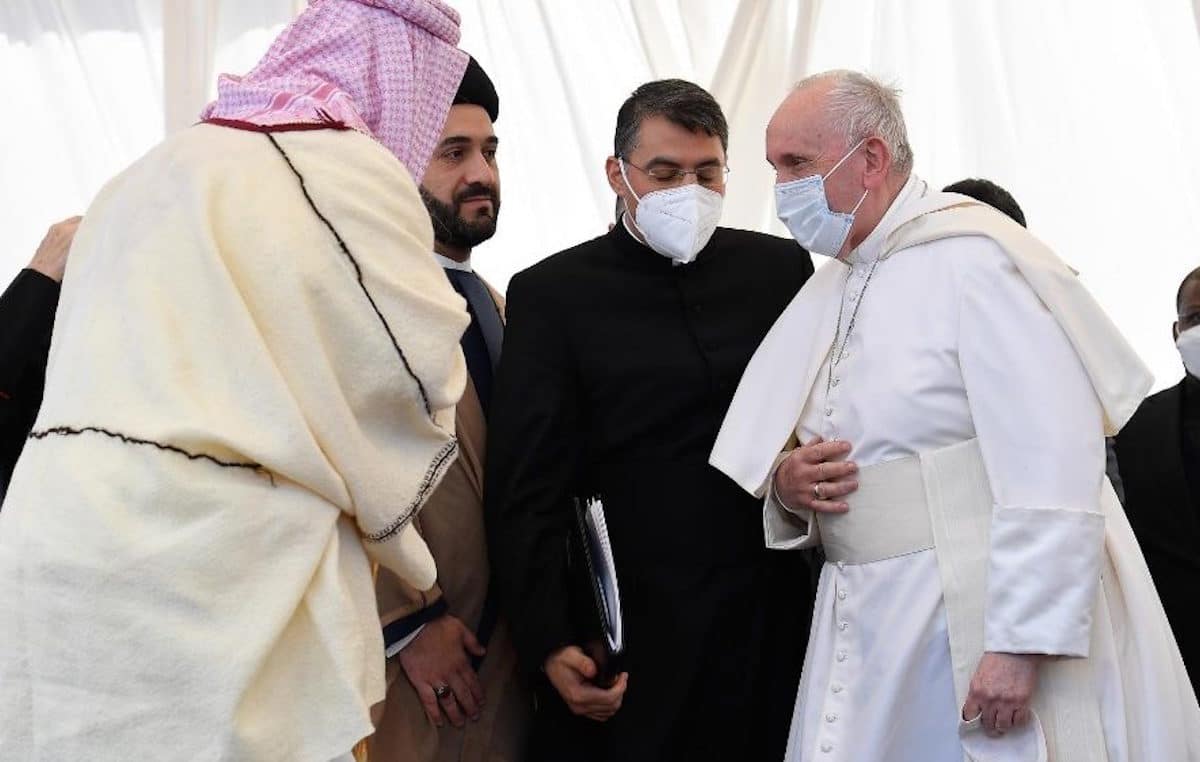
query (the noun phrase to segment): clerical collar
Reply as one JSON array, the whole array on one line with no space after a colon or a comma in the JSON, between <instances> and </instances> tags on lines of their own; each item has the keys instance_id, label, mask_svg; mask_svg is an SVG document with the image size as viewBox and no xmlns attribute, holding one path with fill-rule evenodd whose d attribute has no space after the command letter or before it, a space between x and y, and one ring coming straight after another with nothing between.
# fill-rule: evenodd
<instances>
[{"instance_id":1,"label":"clerical collar","mask_svg":"<svg viewBox=\"0 0 1200 762\"><path fill-rule=\"evenodd\" d=\"M623 212L621 216L621 222L625 229L631 237L641 245L645 246L644 242L640 240L638 236L630 226L628 213Z\"/></svg>"},{"instance_id":2,"label":"clerical collar","mask_svg":"<svg viewBox=\"0 0 1200 762\"><path fill-rule=\"evenodd\" d=\"M468 272L474 272L469 255L465 262L459 262L434 252L433 255L436 261L445 269L458 270Z\"/></svg>"},{"instance_id":3,"label":"clerical collar","mask_svg":"<svg viewBox=\"0 0 1200 762\"><path fill-rule=\"evenodd\" d=\"M863 242L848 254L845 261L850 265L868 265L881 257L886 240L893 230L903 221L899 211L911 201L925 196L928 191L927 184L911 172L909 177L879 222Z\"/></svg>"}]
</instances>

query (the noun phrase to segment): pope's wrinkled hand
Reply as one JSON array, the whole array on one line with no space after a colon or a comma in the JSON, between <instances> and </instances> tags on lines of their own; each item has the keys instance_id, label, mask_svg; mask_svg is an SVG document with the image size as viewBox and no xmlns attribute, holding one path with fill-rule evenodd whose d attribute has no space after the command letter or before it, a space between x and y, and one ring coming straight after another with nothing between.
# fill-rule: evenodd
<instances>
[{"instance_id":1,"label":"pope's wrinkled hand","mask_svg":"<svg viewBox=\"0 0 1200 762\"><path fill-rule=\"evenodd\" d=\"M1038 666L1045 657L1037 654L1017 654L988 652L984 654L970 683L968 696L962 709L962 716L965 722L978 718L989 736L998 736L1012 728L1025 724L1030 718L1030 706L1037 686Z\"/></svg>"},{"instance_id":2,"label":"pope's wrinkled hand","mask_svg":"<svg viewBox=\"0 0 1200 762\"><path fill-rule=\"evenodd\" d=\"M851 452L851 443L843 441L826 441L817 437L794 450L780 464L775 474L774 485L776 497L789 509L804 509L829 513L840 513L849 510L848 504L841 499L857 490L857 464L843 459Z\"/></svg>"}]
</instances>

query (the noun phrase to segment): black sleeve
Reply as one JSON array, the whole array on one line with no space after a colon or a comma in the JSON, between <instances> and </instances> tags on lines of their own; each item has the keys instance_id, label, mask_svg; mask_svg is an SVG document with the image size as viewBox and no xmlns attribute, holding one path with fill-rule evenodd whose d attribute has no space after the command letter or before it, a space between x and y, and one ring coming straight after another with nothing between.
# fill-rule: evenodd
<instances>
[{"instance_id":1,"label":"black sleeve","mask_svg":"<svg viewBox=\"0 0 1200 762\"><path fill-rule=\"evenodd\" d=\"M551 652L573 641L568 615L565 547L573 518L570 499L576 486L581 444L581 406L577 367L571 358L561 320L551 304L552 288L535 288L520 274L510 284L506 311L507 321L501 362L497 374L489 419L485 487L485 511L494 584L498 585L510 628L523 668L534 674Z\"/></svg>"},{"instance_id":2,"label":"black sleeve","mask_svg":"<svg viewBox=\"0 0 1200 762\"><path fill-rule=\"evenodd\" d=\"M0 399L14 396L29 367L44 371L60 288L59 284L52 279L34 270L26 269L21 271L0 298Z\"/></svg>"},{"instance_id":3,"label":"black sleeve","mask_svg":"<svg viewBox=\"0 0 1200 762\"><path fill-rule=\"evenodd\" d=\"M27 268L19 274L0 298L0 483L6 482L40 408L51 335L60 288L55 280Z\"/></svg>"}]
</instances>

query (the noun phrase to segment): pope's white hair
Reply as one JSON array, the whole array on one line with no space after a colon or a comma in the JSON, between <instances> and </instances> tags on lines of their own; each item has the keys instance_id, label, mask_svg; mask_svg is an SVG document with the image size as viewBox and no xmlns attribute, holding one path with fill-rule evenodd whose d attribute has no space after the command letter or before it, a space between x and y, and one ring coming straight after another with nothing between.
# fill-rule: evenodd
<instances>
[{"instance_id":1,"label":"pope's white hair","mask_svg":"<svg viewBox=\"0 0 1200 762\"><path fill-rule=\"evenodd\" d=\"M845 136L848 148L865 138L877 136L887 144L892 154L894 172L900 175L910 174L913 164L913 153L908 141L904 118L900 105L899 90L864 73L848 70L831 70L806 77L795 86L795 90L802 90L814 84L831 82L831 87L826 96L825 103L831 126Z\"/></svg>"}]
</instances>

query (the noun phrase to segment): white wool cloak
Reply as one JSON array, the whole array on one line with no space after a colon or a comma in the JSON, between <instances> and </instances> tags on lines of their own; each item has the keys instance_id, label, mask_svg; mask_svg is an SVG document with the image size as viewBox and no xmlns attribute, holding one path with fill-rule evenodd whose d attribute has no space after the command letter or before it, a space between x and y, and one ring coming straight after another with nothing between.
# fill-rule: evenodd
<instances>
[{"instance_id":1,"label":"white wool cloak","mask_svg":"<svg viewBox=\"0 0 1200 762\"><path fill-rule=\"evenodd\" d=\"M372 731L368 709L384 697L384 658L369 558L423 589L435 582L434 562L410 522L457 454L452 412L466 381L458 340L468 320L463 304L433 260L431 224L409 173L384 147L356 132L329 129L272 134L200 124L173 136L108 184L88 211L72 250L54 335L44 404L0 514L0 760L274 760L328 762Z\"/></svg>"}]
</instances>

